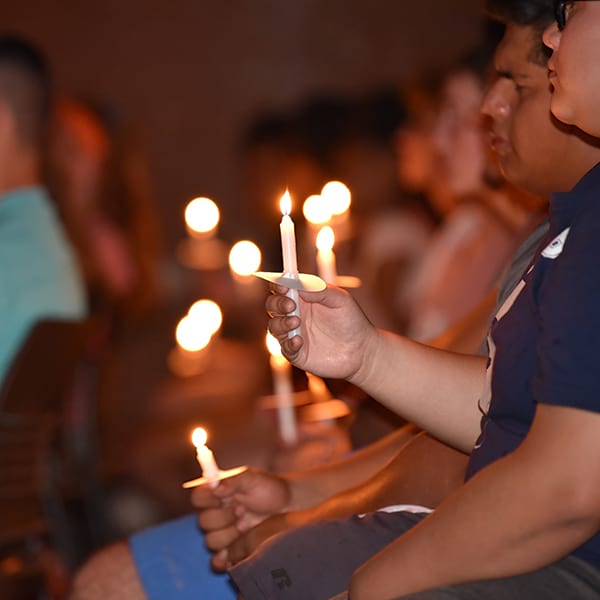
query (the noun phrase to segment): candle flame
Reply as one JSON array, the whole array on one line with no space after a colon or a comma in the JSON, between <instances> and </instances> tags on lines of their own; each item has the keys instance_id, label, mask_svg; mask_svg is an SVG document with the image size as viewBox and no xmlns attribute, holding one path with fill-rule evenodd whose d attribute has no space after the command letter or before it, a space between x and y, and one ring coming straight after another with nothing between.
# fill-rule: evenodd
<instances>
[{"instance_id":1,"label":"candle flame","mask_svg":"<svg viewBox=\"0 0 600 600\"><path fill-rule=\"evenodd\" d=\"M324 252L331 251L334 245L335 239L335 235L333 229L329 226L323 226L319 232L316 239L316 244L319 251Z\"/></svg>"},{"instance_id":2,"label":"candle flame","mask_svg":"<svg viewBox=\"0 0 600 600\"><path fill-rule=\"evenodd\" d=\"M196 427L193 431L191 435L191 439L193 444L196 448L203 446L205 446L208 438L207 433L205 429L201 427Z\"/></svg>"},{"instance_id":3,"label":"candle flame","mask_svg":"<svg viewBox=\"0 0 600 600\"><path fill-rule=\"evenodd\" d=\"M185 222L190 229L199 233L206 233L211 231L218 225L220 217L219 209L215 202L209 198L203 197L198 197L190 201L186 207L185 212Z\"/></svg>"},{"instance_id":4,"label":"candle flame","mask_svg":"<svg viewBox=\"0 0 600 600\"><path fill-rule=\"evenodd\" d=\"M191 352L196 352L201 350L208 345L214 332L204 326L201 320L188 315L181 319L176 328L175 335L178 345L185 350Z\"/></svg>"},{"instance_id":5,"label":"candle flame","mask_svg":"<svg viewBox=\"0 0 600 600\"><path fill-rule=\"evenodd\" d=\"M222 311L216 302L208 299L202 299L193 303L188 312L188 316L198 323L196 328L209 332L211 336L216 333L220 328L223 320Z\"/></svg>"},{"instance_id":6,"label":"candle flame","mask_svg":"<svg viewBox=\"0 0 600 600\"><path fill-rule=\"evenodd\" d=\"M248 276L254 273L259 269L261 261L261 252L257 245L250 241L244 240L236 243L231 249L229 256L229 264L232 270L237 274L243 276Z\"/></svg>"},{"instance_id":7,"label":"candle flame","mask_svg":"<svg viewBox=\"0 0 600 600\"><path fill-rule=\"evenodd\" d=\"M283 215L290 215L292 206L291 201L291 197L287 188L285 192L282 196L280 200L280 210Z\"/></svg>"},{"instance_id":8,"label":"candle flame","mask_svg":"<svg viewBox=\"0 0 600 600\"><path fill-rule=\"evenodd\" d=\"M266 337L266 342L267 348L269 352L272 356L280 357L284 355L282 355L280 343L278 341L270 332L267 332Z\"/></svg>"},{"instance_id":9,"label":"candle flame","mask_svg":"<svg viewBox=\"0 0 600 600\"><path fill-rule=\"evenodd\" d=\"M322 224L331 220L331 212L327 203L320 195L310 195L305 201L303 205L303 213L307 221L313 224Z\"/></svg>"},{"instance_id":10,"label":"candle flame","mask_svg":"<svg viewBox=\"0 0 600 600\"><path fill-rule=\"evenodd\" d=\"M336 215L340 215L348 211L351 204L351 194L349 188L344 183L337 181L331 181L326 184L321 191L321 195L327 203L332 214Z\"/></svg>"}]
</instances>

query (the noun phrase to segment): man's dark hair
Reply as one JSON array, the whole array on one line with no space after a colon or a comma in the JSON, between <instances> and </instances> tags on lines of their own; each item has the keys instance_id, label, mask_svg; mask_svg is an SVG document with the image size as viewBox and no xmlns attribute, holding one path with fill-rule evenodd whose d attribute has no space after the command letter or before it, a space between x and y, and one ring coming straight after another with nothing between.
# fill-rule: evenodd
<instances>
[{"instance_id":1,"label":"man's dark hair","mask_svg":"<svg viewBox=\"0 0 600 600\"><path fill-rule=\"evenodd\" d=\"M37 145L43 142L46 135L51 111L51 85L48 65L43 55L33 44L18 36L6 34L0 36L0 97L8 106L14 116L20 137L26 144Z\"/></svg>"},{"instance_id":2,"label":"man's dark hair","mask_svg":"<svg viewBox=\"0 0 600 600\"><path fill-rule=\"evenodd\" d=\"M486 0L486 9L489 16L507 24L512 24L531 27L541 40L536 44L530 57L533 62L545 65L551 51L541 41L542 32L555 20L554 4L553 0Z\"/></svg>"}]
</instances>

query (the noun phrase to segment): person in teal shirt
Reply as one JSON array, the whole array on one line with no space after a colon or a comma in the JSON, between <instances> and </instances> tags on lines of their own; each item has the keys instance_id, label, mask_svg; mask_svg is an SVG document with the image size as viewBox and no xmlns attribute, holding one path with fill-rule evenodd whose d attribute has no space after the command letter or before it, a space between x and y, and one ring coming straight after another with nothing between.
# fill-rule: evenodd
<instances>
[{"instance_id":1,"label":"person in teal shirt","mask_svg":"<svg viewBox=\"0 0 600 600\"><path fill-rule=\"evenodd\" d=\"M49 122L51 97L48 71L44 59L37 50L27 42L14 36L0 36L0 387L17 354L35 323L43 319L82 320L87 314L85 292L75 259L50 199L41 184L42 149Z\"/></svg>"}]
</instances>

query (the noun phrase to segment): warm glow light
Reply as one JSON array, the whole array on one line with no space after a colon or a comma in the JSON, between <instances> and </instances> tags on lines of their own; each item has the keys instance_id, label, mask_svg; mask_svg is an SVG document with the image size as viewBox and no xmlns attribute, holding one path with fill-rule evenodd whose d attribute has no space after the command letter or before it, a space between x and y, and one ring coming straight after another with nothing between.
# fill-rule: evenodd
<instances>
[{"instance_id":1,"label":"warm glow light","mask_svg":"<svg viewBox=\"0 0 600 600\"><path fill-rule=\"evenodd\" d=\"M334 245L335 239L335 235L333 230L330 226L322 227L317 236L316 240L316 244L319 251L324 252L331 251Z\"/></svg>"},{"instance_id":2,"label":"warm glow light","mask_svg":"<svg viewBox=\"0 0 600 600\"><path fill-rule=\"evenodd\" d=\"M190 308L187 315L195 321L199 321L202 327L211 335L217 332L221 326L223 319L222 312L218 304L211 300L207 299L202 299L195 302Z\"/></svg>"},{"instance_id":3,"label":"warm glow light","mask_svg":"<svg viewBox=\"0 0 600 600\"><path fill-rule=\"evenodd\" d=\"M313 224L320 224L328 222L331 218L331 211L327 202L319 195L310 195L305 201L303 205L303 214L307 221Z\"/></svg>"},{"instance_id":4,"label":"warm glow light","mask_svg":"<svg viewBox=\"0 0 600 600\"><path fill-rule=\"evenodd\" d=\"M269 332L267 332L266 337L266 342L267 348L269 352L272 356L282 356L281 348L280 344L276 338Z\"/></svg>"},{"instance_id":5,"label":"warm glow light","mask_svg":"<svg viewBox=\"0 0 600 600\"><path fill-rule=\"evenodd\" d=\"M197 448L206 445L207 440L208 438L207 433L205 429L201 427L196 427L192 433L191 438L193 445Z\"/></svg>"},{"instance_id":6,"label":"warm glow light","mask_svg":"<svg viewBox=\"0 0 600 600\"><path fill-rule=\"evenodd\" d=\"M290 215L291 211L291 197L287 189L280 199L280 210L283 215Z\"/></svg>"},{"instance_id":7,"label":"warm glow light","mask_svg":"<svg viewBox=\"0 0 600 600\"><path fill-rule=\"evenodd\" d=\"M203 197L198 197L189 202L185 210L185 220L188 227L192 230L199 233L206 233L215 229L219 222L220 215L218 207L213 200Z\"/></svg>"},{"instance_id":8,"label":"warm glow light","mask_svg":"<svg viewBox=\"0 0 600 600\"><path fill-rule=\"evenodd\" d=\"M181 319L176 329L175 335L178 345L185 350L191 352L195 352L201 350L207 346L210 341L211 337L214 332L210 331L200 320L189 315Z\"/></svg>"},{"instance_id":9,"label":"warm glow light","mask_svg":"<svg viewBox=\"0 0 600 600\"><path fill-rule=\"evenodd\" d=\"M229 256L229 264L232 270L237 274L243 276L248 276L254 273L259 269L261 261L261 252L257 245L250 241L243 240L236 243L231 249Z\"/></svg>"},{"instance_id":10,"label":"warm glow light","mask_svg":"<svg viewBox=\"0 0 600 600\"><path fill-rule=\"evenodd\" d=\"M343 214L349 209L351 202L351 193L347 186L341 182L337 181L333 181L327 183L323 188L321 192L322 197L328 206L332 214L337 215Z\"/></svg>"}]
</instances>

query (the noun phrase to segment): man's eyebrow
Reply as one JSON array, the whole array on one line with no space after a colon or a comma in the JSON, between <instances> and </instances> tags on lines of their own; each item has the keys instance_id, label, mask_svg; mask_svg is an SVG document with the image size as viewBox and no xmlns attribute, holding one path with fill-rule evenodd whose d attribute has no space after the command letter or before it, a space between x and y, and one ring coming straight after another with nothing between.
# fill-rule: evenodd
<instances>
[{"instance_id":1,"label":"man's eyebrow","mask_svg":"<svg viewBox=\"0 0 600 600\"><path fill-rule=\"evenodd\" d=\"M529 79L529 74L522 72L516 72L509 69L497 68L495 72L497 77L502 78L513 80L518 78L519 79Z\"/></svg>"},{"instance_id":2,"label":"man's eyebrow","mask_svg":"<svg viewBox=\"0 0 600 600\"><path fill-rule=\"evenodd\" d=\"M514 75L514 73L510 70L499 68L498 67L495 71L496 76L500 78L511 79L513 79Z\"/></svg>"}]
</instances>

